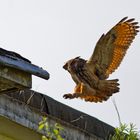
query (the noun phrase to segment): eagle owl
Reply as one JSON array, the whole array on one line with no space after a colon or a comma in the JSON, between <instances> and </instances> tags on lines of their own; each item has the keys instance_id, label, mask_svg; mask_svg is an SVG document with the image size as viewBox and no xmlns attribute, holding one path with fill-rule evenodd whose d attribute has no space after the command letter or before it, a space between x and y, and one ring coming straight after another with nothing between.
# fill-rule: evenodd
<instances>
[{"instance_id":1,"label":"eagle owl","mask_svg":"<svg viewBox=\"0 0 140 140\"><path fill-rule=\"evenodd\" d=\"M79 98L86 100L84 101L95 102L100 102L108 100L111 95L119 91L119 87L118 79L108 80L107 79L111 73L115 71L118 67L123 59L125 55L127 50L131 44L135 37L139 31L139 29L138 31L139 26L137 26L138 22L134 22L135 19L127 19L127 17L125 17L114 26L110 31L105 34L102 35L98 41L96 45L93 53L89 59L85 60L79 57L77 57L66 62L63 68L69 72L76 85L74 89L74 93L70 94L66 94L63 96L65 99L70 98L68 99Z\"/></svg>"}]
</instances>

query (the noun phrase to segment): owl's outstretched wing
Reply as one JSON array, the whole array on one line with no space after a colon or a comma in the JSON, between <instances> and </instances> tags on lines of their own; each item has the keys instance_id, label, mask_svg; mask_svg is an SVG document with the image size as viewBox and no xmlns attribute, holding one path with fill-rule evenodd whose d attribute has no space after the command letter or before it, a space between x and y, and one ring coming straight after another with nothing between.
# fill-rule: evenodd
<instances>
[{"instance_id":1,"label":"owl's outstretched wing","mask_svg":"<svg viewBox=\"0 0 140 140\"><path fill-rule=\"evenodd\" d=\"M92 64L93 64L97 66L96 68L99 76L101 75L101 79L106 79L109 75L110 74L116 70L114 69L117 69L123 59L125 55L127 50L131 44L137 34L139 26L137 26L138 22L134 22L134 19L128 19L127 21L127 17L125 17L119 22L106 34L105 35L103 34L97 43L94 51L92 55L88 61L86 62Z\"/></svg>"}]
</instances>

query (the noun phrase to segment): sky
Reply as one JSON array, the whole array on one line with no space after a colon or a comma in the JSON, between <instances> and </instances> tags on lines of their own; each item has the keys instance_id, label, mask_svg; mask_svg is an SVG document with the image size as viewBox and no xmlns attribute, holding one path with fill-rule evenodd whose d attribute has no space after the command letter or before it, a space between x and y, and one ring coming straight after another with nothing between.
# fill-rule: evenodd
<instances>
[{"instance_id":1,"label":"sky","mask_svg":"<svg viewBox=\"0 0 140 140\"><path fill-rule=\"evenodd\" d=\"M99 119L115 127L119 125L117 113L113 105L112 100L115 100L119 111L122 123L132 123L136 124L136 126L140 131L140 93L139 89L140 71L140 40L139 42L140 34L137 35L119 68L111 75L109 79L119 79L120 87L120 92L115 94L114 96L107 101L102 103L93 103L85 102L79 99L69 100L63 99L63 94L74 92L73 91L75 84L71 78L69 73L62 68L62 67L66 61L77 56L80 56L85 59L89 58L93 51L97 41L102 34L107 32L110 29L120 20L124 17L134 18L140 23L140 12L139 7L140 3L139 0L104 0L106 1L100 0L0 0L0 47L12 51L14 51L31 60L33 64L35 64L47 70L50 74L50 79L46 80L33 76L33 85L32 89L47 95L58 101L90 115Z\"/></svg>"}]
</instances>

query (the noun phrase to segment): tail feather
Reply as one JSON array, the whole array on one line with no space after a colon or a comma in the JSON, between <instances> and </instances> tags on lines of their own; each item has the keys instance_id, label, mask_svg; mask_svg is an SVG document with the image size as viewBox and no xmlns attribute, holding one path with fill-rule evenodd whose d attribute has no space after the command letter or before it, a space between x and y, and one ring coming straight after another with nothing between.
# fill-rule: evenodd
<instances>
[{"instance_id":1,"label":"tail feather","mask_svg":"<svg viewBox=\"0 0 140 140\"><path fill-rule=\"evenodd\" d=\"M118 85L119 87L118 79L114 79L112 80L100 80L98 87L99 90L104 92L108 95L112 95L114 93L119 92L119 88Z\"/></svg>"}]
</instances>

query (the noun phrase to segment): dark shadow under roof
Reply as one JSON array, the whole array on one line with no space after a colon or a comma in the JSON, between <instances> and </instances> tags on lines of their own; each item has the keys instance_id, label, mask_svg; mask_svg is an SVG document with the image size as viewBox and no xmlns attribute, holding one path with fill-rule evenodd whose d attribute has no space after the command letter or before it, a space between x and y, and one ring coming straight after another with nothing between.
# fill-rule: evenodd
<instances>
[{"instance_id":1,"label":"dark shadow under roof","mask_svg":"<svg viewBox=\"0 0 140 140\"><path fill-rule=\"evenodd\" d=\"M18 101L23 102L28 105L37 110L41 112L46 113L52 116L70 124L76 127L85 131L90 134L93 134L97 136L102 138L106 138L109 134L114 132L114 128L111 126L91 116L79 111L72 108L57 101L47 96L31 90L21 90L23 91L10 92L5 95L7 95L17 100Z\"/></svg>"}]
</instances>

